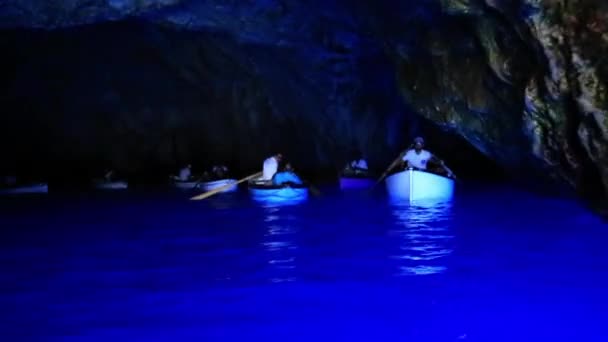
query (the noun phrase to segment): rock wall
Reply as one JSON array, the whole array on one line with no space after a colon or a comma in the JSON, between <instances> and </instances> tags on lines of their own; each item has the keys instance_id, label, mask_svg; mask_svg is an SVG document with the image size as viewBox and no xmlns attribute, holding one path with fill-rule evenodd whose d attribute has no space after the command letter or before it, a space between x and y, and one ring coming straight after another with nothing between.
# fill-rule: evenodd
<instances>
[{"instance_id":1,"label":"rock wall","mask_svg":"<svg viewBox=\"0 0 608 342\"><path fill-rule=\"evenodd\" d=\"M538 179L550 178L579 190L583 196L601 201L608 187L606 79L608 75L608 4L584 0L427 0L411 2L328 1L308 3L284 0L248 1L125 0L52 2L7 0L0 5L0 27L4 28L0 42L9 59L3 71L13 76L2 83L2 101L15 115L4 116L4 146L17 142L40 155L64 155L64 160L107 160L135 170L154 164L167 165L194 159L237 161L247 169L273 150L283 149L308 168L335 169L355 146L370 155L373 163L384 166L413 135L422 133L432 137L431 147L466 166L488 167L487 156L509 174ZM51 146L57 152L44 154Z\"/></svg>"}]
</instances>

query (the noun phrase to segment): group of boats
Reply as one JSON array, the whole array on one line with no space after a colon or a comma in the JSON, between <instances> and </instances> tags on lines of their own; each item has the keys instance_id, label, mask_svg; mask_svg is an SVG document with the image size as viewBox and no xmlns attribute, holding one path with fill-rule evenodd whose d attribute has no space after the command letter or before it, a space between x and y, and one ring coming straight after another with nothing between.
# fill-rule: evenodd
<instances>
[{"instance_id":1,"label":"group of boats","mask_svg":"<svg viewBox=\"0 0 608 342\"><path fill-rule=\"evenodd\" d=\"M455 184L454 179L441 175L414 169L406 169L394 173L383 179L389 198L400 201L404 200L413 201L431 199L449 200L453 197ZM310 185L274 185L267 182L252 179L247 182L248 190L254 200L269 202L299 202L307 199L311 189ZM218 193L230 193L238 190L239 181L232 178L227 178L218 180L202 181L197 180L181 181L172 180L171 184L174 188L189 191L196 191L207 192L219 189ZM340 189L344 191L370 189L374 186L377 180L366 174L343 174L339 180ZM16 194L48 193L48 185L44 183L38 183L11 187L0 189L0 194ZM93 182L94 188L100 190L126 190L129 186L126 181L106 181L98 180Z\"/></svg>"},{"instance_id":2,"label":"group of boats","mask_svg":"<svg viewBox=\"0 0 608 342\"><path fill-rule=\"evenodd\" d=\"M231 192L237 190L236 181L235 179L219 179L221 180L203 181L192 180L184 181L173 181L169 184L174 188L184 190L194 190L209 191L229 184L234 183L234 186L226 188L223 192ZM48 183L29 183L27 184L23 184L4 187L0 187L0 195L36 194L44 194L49 192ZM129 182L122 180L109 181L103 180L94 180L91 185L91 188L98 190L108 191L127 190L129 187Z\"/></svg>"}]
</instances>

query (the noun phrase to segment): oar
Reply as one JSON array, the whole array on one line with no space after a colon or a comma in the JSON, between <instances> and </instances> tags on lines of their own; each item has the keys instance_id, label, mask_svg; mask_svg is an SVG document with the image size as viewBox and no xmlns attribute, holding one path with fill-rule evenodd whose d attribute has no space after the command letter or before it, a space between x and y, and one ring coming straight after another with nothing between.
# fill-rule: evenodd
<instances>
[{"instance_id":1,"label":"oar","mask_svg":"<svg viewBox=\"0 0 608 342\"><path fill-rule=\"evenodd\" d=\"M435 157L441 162L441 166L452 175L455 180L459 181L458 177L455 174L445 163L442 159L436 156Z\"/></svg>"},{"instance_id":2,"label":"oar","mask_svg":"<svg viewBox=\"0 0 608 342\"><path fill-rule=\"evenodd\" d=\"M205 193L192 197L191 200L201 200L209 197L233 186L249 180L255 178L262 176L262 172L258 172L256 173L246 177L239 180L235 183L229 183L225 185L209 191Z\"/></svg>"},{"instance_id":3,"label":"oar","mask_svg":"<svg viewBox=\"0 0 608 342\"><path fill-rule=\"evenodd\" d=\"M205 181L205 177L200 177L196 183L194 185L192 189L196 189L203 181L204 179Z\"/></svg>"},{"instance_id":4,"label":"oar","mask_svg":"<svg viewBox=\"0 0 608 342\"><path fill-rule=\"evenodd\" d=\"M397 158L392 162L386 170L376 182L373 187L374 187L382 181L387 175L401 160L405 153L406 152L401 152Z\"/></svg>"},{"instance_id":5,"label":"oar","mask_svg":"<svg viewBox=\"0 0 608 342\"><path fill-rule=\"evenodd\" d=\"M458 178L450 168L445 165L445 163L443 163L442 166L443 167L449 172L454 179L458 179Z\"/></svg>"}]
</instances>

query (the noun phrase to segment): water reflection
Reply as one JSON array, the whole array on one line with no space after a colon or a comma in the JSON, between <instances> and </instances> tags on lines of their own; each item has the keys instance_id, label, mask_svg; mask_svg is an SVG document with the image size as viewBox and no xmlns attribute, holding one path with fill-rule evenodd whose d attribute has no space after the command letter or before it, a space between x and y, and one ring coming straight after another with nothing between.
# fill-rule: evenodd
<instances>
[{"instance_id":1,"label":"water reflection","mask_svg":"<svg viewBox=\"0 0 608 342\"><path fill-rule=\"evenodd\" d=\"M307 200L308 196L307 192L297 192L293 193L271 194L253 195L252 199L262 206L267 208L272 207L289 206L301 204Z\"/></svg>"},{"instance_id":2,"label":"water reflection","mask_svg":"<svg viewBox=\"0 0 608 342\"><path fill-rule=\"evenodd\" d=\"M266 253L269 278L272 283L296 281L296 253L297 249L296 240L296 235L298 231L297 224L297 217L288 211L288 208L284 208L272 206L264 207L264 222L266 230L262 244Z\"/></svg>"},{"instance_id":3,"label":"water reflection","mask_svg":"<svg viewBox=\"0 0 608 342\"><path fill-rule=\"evenodd\" d=\"M232 209L238 207L239 204L237 194L235 193L222 193L209 198L207 201L212 208L220 210Z\"/></svg>"},{"instance_id":4,"label":"water reflection","mask_svg":"<svg viewBox=\"0 0 608 342\"><path fill-rule=\"evenodd\" d=\"M395 222L394 228L389 231L390 235L398 239L398 247L396 252L390 257L398 261L399 269L397 276L420 275L436 274L446 271L446 257L452 253L450 246L453 238L450 232L450 226L452 211L452 206L450 202L427 202L404 203L396 202L390 203Z\"/></svg>"}]
</instances>

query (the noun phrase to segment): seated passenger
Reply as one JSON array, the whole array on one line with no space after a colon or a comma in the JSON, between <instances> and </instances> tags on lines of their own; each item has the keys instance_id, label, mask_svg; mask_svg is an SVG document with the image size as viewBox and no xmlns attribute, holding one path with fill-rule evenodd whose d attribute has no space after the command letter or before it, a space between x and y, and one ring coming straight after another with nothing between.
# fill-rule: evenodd
<instances>
[{"instance_id":1,"label":"seated passenger","mask_svg":"<svg viewBox=\"0 0 608 342\"><path fill-rule=\"evenodd\" d=\"M287 163L282 170L274 175L272 179L274 185L284 185L289 184L300 185L304 183L301 180L295 173L290 163Z\"/></svg>"},{"instance_id":2,"label":"seated passenger","mask_svg":"<svg viewBox=\"0 0 608 342\"><path fill-rule=\"evenodd\" d=\"M221 179L227 178L228 174L228 169L226 166L222 165L217 165L212 167L212 174L213 178L218 180Z\"/></svg>"}]
</instances>

